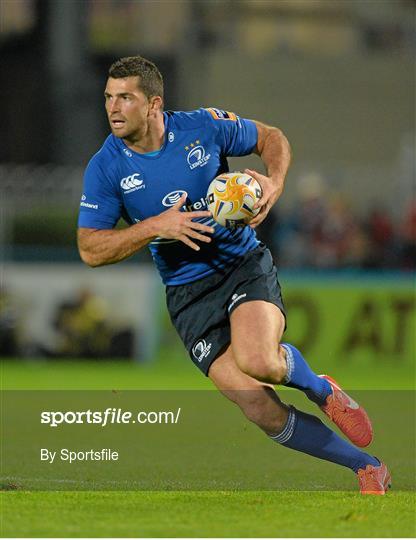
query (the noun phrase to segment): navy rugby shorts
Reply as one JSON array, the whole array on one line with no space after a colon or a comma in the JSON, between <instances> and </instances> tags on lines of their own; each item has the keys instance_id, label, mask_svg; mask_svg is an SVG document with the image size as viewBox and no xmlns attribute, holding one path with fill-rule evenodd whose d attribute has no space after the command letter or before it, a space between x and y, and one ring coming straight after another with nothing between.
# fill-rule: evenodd
<instances>
[{"instance_id":1,"label":"navy rugby shorts","mask_svg":"<svg viewBox=\"0 0 416 540\"><path fill-rule=\"evenodd\" d=\"M261 243L258 247L235 260L233 265L229 266L223 270L191 283L187 284L166 287L167 305L172 322L180 336L194 364L207 376L212 363L227 347L231 342L230 316L233 310L242 303L257 300L262 300L275 304L282 312L286 316L276 269L270 251Z\"/></svg>"}]
</instances>

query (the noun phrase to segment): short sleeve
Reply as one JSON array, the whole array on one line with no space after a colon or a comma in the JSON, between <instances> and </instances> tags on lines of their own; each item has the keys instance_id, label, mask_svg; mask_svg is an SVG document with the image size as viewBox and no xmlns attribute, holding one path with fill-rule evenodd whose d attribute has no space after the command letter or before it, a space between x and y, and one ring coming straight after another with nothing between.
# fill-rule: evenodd
<instances>
[{"instance_id":1,"label":"short sleeve","mask_svg":"<svg viewBox=\"0 0 416 540\"><path fill-rule=\"evenodd\" d=\"M116 189L110 181L95 157L91 160L86 169L84 176L84 182L83 193L81 198L78 222L78 227L83 227L99 229L112 229L117 223L121 216L122 210L122 203Z\"/></svg>"},{"instance_id":2,"label":"short sleeve","mask_svg":"<svg viewBox=\"0 0 416 540\"><path fill-rule=\"evenodd\" d=\"M225 156L242 156L251 154L257 143L257 129L255 123L251 120L241 118L234 113L225 111L215 108L208 108L206 110L210 117L210 119L217 129L217 140Z\"/></svg>"}]
</instances>

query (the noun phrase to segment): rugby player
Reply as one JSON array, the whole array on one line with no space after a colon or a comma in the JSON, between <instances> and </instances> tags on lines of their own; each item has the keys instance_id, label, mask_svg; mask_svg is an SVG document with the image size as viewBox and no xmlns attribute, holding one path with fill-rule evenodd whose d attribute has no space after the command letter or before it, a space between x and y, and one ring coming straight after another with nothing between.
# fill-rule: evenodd
<instances>
[{"instance_id":1,"label":"rugby player","mask_svg":"<svg viewBox=\"0 0 416 540\"><path fill-rule=\"evenodd\" d=\"M279 343L285 328L285 312L275 266L269 250L257 240L255 229L264 219L281 194L290 161L290 145L280 129L215 108L203 108L188 112L163 111L163 80L157 66L140 56L121 58L110 67L104 94L106 111L112 132L86 167L79 217L78 242L81 259L89 266L95 267L119 262L148 246L167 290L167 303L171 319L195 365L210 378L219 390L241 408L244 414L276 442L289 448L348 467L358 475L361 494L384 494L390 484L390 475L384 463L356 447L365 447L373 440L371 423L364 409L354 402L331 377L316 375L298 350L289 343ZM231 230L216 224L207 210L205 199L208 186L215 176L228 171L227 156L246 156L252 153L259 155L267 172L263 174L253 170L245 170L261 184L260 211L248 227ZM316 417L281 402L274 389L279 384L299 389L323 411L354 444L345 441ZM121 230L113 229L121 217L131 226Z\"/></svg>"}]
</instances>

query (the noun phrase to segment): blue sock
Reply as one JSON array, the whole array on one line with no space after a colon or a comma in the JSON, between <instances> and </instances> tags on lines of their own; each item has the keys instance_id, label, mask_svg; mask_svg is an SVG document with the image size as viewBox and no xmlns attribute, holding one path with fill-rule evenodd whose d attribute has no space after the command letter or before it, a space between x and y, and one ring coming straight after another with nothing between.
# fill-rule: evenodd
<instances>
[{"instance_id":1,"label":"blue sock","mask_svg":"<svg viewBox=\"0 0 416 540\"><path fill-rule=\"evenodd\" d=\"M374 457L360 450L340 437L325 425L321 420L316 417L297 410L291 406L287 422L282 432L275 436L270 437L275 441L287 447L310 455L325 460L350 468L356 473L360 469L364 469L369 464L375 466L379 466L380 462Z\"/></svg>"},{"instance_id":2,"label":"blue sock","mask_svg":"<svg viewBox=\"0 0 416 540\"><path fill-rule=\"evenodd\" d=\"M308 398L319 405L323 405L328 395L332 394L332 390L328 381L317 376L310 368L300 351L290 344L285 343L281 346L286 350L287 374L283 384L290 387L296 388L304 392Z\"/></svg>"}]
</instances>

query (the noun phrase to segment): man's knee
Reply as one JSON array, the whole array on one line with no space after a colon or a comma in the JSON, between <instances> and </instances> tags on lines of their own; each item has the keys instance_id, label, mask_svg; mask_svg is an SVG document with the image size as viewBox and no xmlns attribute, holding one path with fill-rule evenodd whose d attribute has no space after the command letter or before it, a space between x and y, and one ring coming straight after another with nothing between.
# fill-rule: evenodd
<instances>
[{"instance_id":1,"label":"man's knee","mask_svg":"<svg viewBox=\"0 0 416 540\"><path fill-rule=\"evenodd\" d=\"M283 382L287 372L286 362L282 356L277 354L277 351L272 353L266 353L254 350L252 351L245 351L236 355L236 361L239 368L248 375L262 382L275 384L279 384Z\"/></svg>"}]
</instances>

